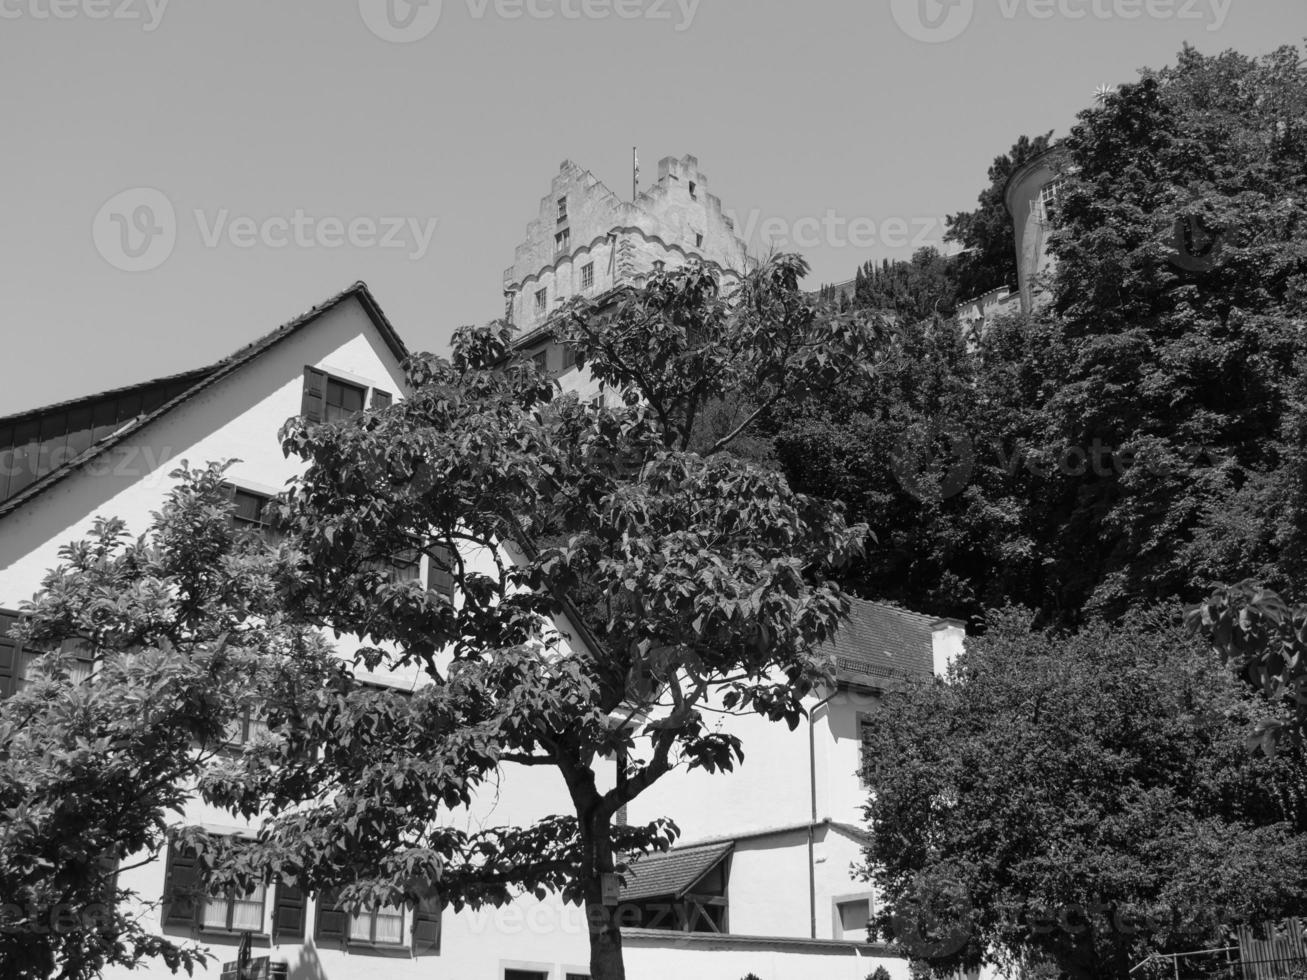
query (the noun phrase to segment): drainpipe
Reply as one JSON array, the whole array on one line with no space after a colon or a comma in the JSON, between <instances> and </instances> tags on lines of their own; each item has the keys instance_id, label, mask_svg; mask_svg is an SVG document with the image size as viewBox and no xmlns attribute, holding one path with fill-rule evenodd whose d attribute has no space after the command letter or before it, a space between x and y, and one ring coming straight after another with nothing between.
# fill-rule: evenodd
<instances>
[{"instance_id":1,"label":"drainpipe","mask_svg":"<svg viewBox=\"0 0 1307 980\"><path fill-rule=\"evenodd\" d=\"M808 866L810 909L810 938L816 939L816 923L817 919L815 885L815 828L817 821L817 797L815 763L815 718L816 712L831 701L839 693L837 688L831 694L817 702L808 713L810 778L810 817L807 834Z\"/></svg>"}]
</instances>

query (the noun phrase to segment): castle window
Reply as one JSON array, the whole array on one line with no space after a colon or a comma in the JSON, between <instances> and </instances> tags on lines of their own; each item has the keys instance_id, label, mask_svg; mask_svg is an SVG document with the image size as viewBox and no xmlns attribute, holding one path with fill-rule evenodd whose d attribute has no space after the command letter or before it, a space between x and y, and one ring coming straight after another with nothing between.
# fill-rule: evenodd
<instances>
[{"instance_id":1,"label":"castle window","mask_svg":"<svg viewBox=\"0 0 1307 980\"><path fill-rule=\"evenodd\" d=\"M567 201L566 197L562 197L557 200L557 221L562 222L567 220L568 216Z\"/></svg>"},{"instance_id":2,"label":"castle window","mask_svg":"<svg viewBox=\"0 0 1307 980\"><path fill-rule=\"evenodd\" d=\"M541 289L536 291L535 296L535 313L544 313L547 306L547 293L546 289Z\"/></svg>"},{"instance_id":3,"label":"castle window","mask_svg":"<svg viewBox=\"0 0 1307 980\"><path fill-rule=\"evenodd\" d=\"M693 199L697 198L697 186L695 181L689 181L688 188L689 186L689 196Z\"/></svg>"},{"instance_id":4,"label":"castle window","mask_svg":"<svg viewBox=\"0 0 1307 980\"><path fill-rule=\"evenodd\" d=\"M543 373L547 371L547 351L541 351L533 355L532 360L537 370Z\"/></svg>"},{"instance_id":5,"label":"castle window","mask_svg":"<svg viewBox=\"0 0 1307 980\"><path fill-rule=\"evenodd\" d=\"M695 237L695 241L696 247L703 247L704 237L702 233L696 233Z\"/></svg>"},{"instance_id":6,"label":"castle window","mask_svg":"<svg viewBox=\"0 0 1307 980\"><path fill-rule=\"evenodd\" d=\"M570 229L564 229L555 235L556 251L566 251L570 245Z\"/></svg>"},{"instance_id":7,"label":"castle window","mask_svg":"<svg viewBox=\"0 0 1307 980\"><path fill-rule=\"evenodd\" d=\"M665 271L665 262L661 260L657 260L653 262L653 267L656 273L661 273Z\"/></svg>"},{"instance_id":8,"label":"castle window","mask_svg":"<svg viewBox=\"0 0 1307 980\"><path fill-rule=\"evenodd\" d=\"M582 267L581 276L581 289L586 290L593 288L594 282L594 272L593 263L588 263Z\"/></svg>"}]
</instances>

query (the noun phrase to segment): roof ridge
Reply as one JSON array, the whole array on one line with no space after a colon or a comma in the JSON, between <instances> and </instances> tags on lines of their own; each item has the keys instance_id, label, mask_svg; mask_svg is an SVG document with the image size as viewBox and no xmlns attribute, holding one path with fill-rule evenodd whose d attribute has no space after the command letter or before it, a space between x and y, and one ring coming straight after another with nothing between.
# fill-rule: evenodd
<instances>
[{"instance_id":1,"label":"roof ridge","mask_svg":"<svg viewBox=\"0 0 1307 980\"><path fill-rule=\"evenodd\" d=\"M402 363L409 355L408 350L364 281L356 280L353 284L250 343L245 345L212 366L194 371L196 382L154 410L124 425L115 432L93 444L77 456L46 473L22 490L0 502L0 518L4 517L104 452L218 381L237 370L281 340L314 321L351 297L358 299L368 317L396 358Z\"/></svg>"}]
</instances>

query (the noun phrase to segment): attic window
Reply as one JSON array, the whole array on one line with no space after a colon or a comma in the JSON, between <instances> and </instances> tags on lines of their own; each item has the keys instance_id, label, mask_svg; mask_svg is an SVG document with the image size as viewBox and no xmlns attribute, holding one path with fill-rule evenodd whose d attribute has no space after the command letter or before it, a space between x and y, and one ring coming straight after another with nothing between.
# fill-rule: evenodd
<instances>
[{"instance_id":1,"label":"attic window","mask_svg":"<svg viewBox=\"0 0 1307 980\"><path fill-rule=\"evenodd\" d=\"M363 412L369 390L366 386L329 375L325 372L307 365L305 369L301 414L310 422L333 421ZM373 388L372 393L371 408L375 410L389 406L393 400L388 392Z\"/></svg>"}]
</instances>

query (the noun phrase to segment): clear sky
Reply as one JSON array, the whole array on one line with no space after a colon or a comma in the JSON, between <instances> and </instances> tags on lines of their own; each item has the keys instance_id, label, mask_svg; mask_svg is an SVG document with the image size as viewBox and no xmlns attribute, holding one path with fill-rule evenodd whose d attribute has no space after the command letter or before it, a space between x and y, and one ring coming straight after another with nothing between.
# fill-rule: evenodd
<instances>
[{"instance_id":1,"label":"clear sky","mask_svg":"<svg viewBox=\"0 0 1307 980\"><path fill-rule=\"evenodd\" d=\"M1186 40L1206 51L1260 53L1307 36L1307 0L499 0L237 0L0 0L0 415L209 363L361 278L368 282L412 349L444 350L455 325L494 318L502 310L501 275L561 160L571 158L628 196L631 146L638 143L646 185L662 156L694 153L728 210L757 235L765 218L792 231L813 264L811 283L849 279L861 261L909 254L913 241L938 240L942 215L972 206L990 162L1022 133L1065 132L1099 86L1131 80L1140 66L1168 64Z\"/></svg>"}]
</instances>

